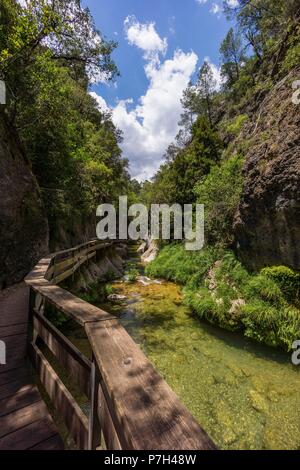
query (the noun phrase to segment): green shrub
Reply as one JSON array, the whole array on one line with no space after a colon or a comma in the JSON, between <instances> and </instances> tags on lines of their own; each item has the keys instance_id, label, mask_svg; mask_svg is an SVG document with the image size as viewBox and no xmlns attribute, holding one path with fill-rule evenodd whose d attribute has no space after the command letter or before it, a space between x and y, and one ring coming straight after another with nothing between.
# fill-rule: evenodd
<instances>
[{"instance_id":1,"label":"green shrub","mask_svg":"<svg viewBox=\"0 0 300 470\"><path fill-rule=\"evenodd\" d=\"M208 247L200 251L191 252L186 250L183 244L172 244L162 249L157 258L146 267L146 274L153 277L163 278L183 285L190 284L196 287L200 285L205 275L213 263L217 260L220 255L220 250L214 249Z\"/></svg>"},{"instance_id":2,"label":"green shrub","mask_svg":"<svg viewBox=\"0 0 300 470\"><path fill-rule=\"evenodd\" d=\"M102 282L98 282L90 286L86 292L74 292L75 295L78 295L85 301L92 304L95 304L103 302L107 299L107 297L113 293L113 289L111 285L110 284L106 284Z\"/></svg>"},{"instance_id":3,"label":"green shrub","mask_svg":"<svg viewBox=\"0 0 300 470\"><path fill-rule=\"evenodd\" d=\"M249 119L247 114L240 114L234 119L228 123L227 123L225 131L230 134L237 136L240 132L247 121Z\"/></svg>"},{"instance_id":4,"label":"green shrub","mask_svg":"<svg viewBox=\"0 0 300 470\"><path fill-rule=\"evenodd\" d=\"M127 277L128 281L133 283L134 282L136 281L140 273L139 272L136 268L128 268L130 269L126 270L125 274Z\"/></svg>"},{"instance_id":5,"label":"green shrub","mask_svg":"<svg viewBox=\"0 0 300 470\"><path fill-rule=\"evenodd\" d=\"M284 61L282 67L283 72L287 73L294 68L298 66L299 66L300 60L300 46L299 42L298 43L289 49L287 53ZM299 38L298 37L298 42L299 40Z\"/></svg>"},{"instance_id":6,"label":"green shrub","mask_svg":"<svg viewBox=\"0 0 300 470\"><path fill-rule=\"evenodd\" d=\"M272 280L278 285L285 297L288 301L293 302L299 303L300 287L300 273L289 268L285 266L274 266L262 270L262 274L268 278Z\"/></svg>"},{"instance_id":7,"label":"green shrub","mask_svg":"<svg viewBox=\"0 0 300 470\"><path fill-rule=\"evenodd\" d=\"M243 323L245 327L245 336L274 347L279 346L289 352L292 348L293 341L300 338L300 316L298 310L287 305L283 306L279 309L265 302L255 299L243 308Z\"/></svg>"},{"instance_id":8,"label":"green shrub","mask_svg":"<svg viewBox=\"0 0 300 470\"><path fill-rule=\"evenodd\" d=\"M255 297L261 298L263 300L268 301L275 304L280 304L282 300L282 293L280 289L276 283L271 279L262 274L255 276L249 281L246 287L247 296L248 298Z\"/></svg>"},{"instance_id":9,"label":"green shrub","mask_svg":"<svg viewBox=\"0 0 300 470\"><path fill-rule=\"evenodd\" d=\"M256 341L275 347L280 347L290 352L294 340L300 338L300 311L289 302L299 296L299 280L300 274L283 266L267 268L256 274L250 274L237 259L233 252L207 247L200 252L187 252L182 244L172 244L162 250L156 260L147 267L148 275L165 278L185 285L184 292L184 301L195 313L199 319L204 320L231 331L241 330L248 337ZM212 279L215 286L211 287ZM235 305L237 300L242 301Z\"/></svg>"},{"instance_id":10,"label":"green shrub","mask_svg":"<svg viewBox=\"0 0 300 470\"><path fill-rule=\"evenodd\" d=\"M233 221L240 199L243 183L242 169L244 160L239 156L233 156L227 160L223 161L220 166L215 166L211 171L209 175L195 187L195 193L197 197L197 203L205 205L205 224L207 241L210 243L219 244L226 246L231 243L233 239L232 230Z\"/></svg>"},{"instance_id":11,"label":"green shrub","mask_svg":"<svg viewBox=\"0 0 300 470\"><path fill-rule=\"evenodd\" d=\"M45 315L48 320L55 326L59 328L69 321L71 317L69 317L60 311L55 307L49 304L46 304L45 311Z\"/></svg>"}]
</instances>

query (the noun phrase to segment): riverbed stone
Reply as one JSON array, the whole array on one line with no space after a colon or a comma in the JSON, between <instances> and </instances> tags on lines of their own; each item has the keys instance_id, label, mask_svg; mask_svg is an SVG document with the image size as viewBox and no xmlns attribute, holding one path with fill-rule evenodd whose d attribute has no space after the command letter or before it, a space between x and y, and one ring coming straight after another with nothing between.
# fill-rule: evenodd
<instances>
[{"instance_id":1,"label":"riverbed stone","mask_svg":"<svg viewBox=\"0 0 300 470\"><path fill-rule=\"evenodd\" d=\"M251 405L256 411L263 413L267 412L269 407L268 408L268 404L264 397L258 392L255 390L250 390L249 396Z\"/></svg>"},{"instance_id":2,"label":"riverbed stone","mask_svg":"<svg viewBox=\"0 0 300 470\"><path fill-rule=\"evenodd\" d=\"M110 294L112 295L109 295L107 299L112 302L122 302L126 300L127 299L125 295L114 294Z\"/></svg>"}]
</instances>

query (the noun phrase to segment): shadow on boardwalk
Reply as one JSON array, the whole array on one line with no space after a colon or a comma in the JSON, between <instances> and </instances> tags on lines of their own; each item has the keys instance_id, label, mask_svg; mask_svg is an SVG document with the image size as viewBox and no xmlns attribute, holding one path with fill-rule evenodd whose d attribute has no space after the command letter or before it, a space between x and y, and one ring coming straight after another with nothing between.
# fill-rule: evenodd
<instances>
[{"instance_id":1,"label":"shadow on boardwalk","mask_svg":"<svg viewBox=\"0 0 300 470\"><path fill-rule=\"evenodd\" d=\"M28 303L29 291L25 284L21 283L5 290L0 293L0 340L4 342L6 347L6 365L0 365L0 450L17 450L36 449L40 450L63 449L63 443L60 437L47 408L39 392L30 375L26 362L27 335L28 323Z\"/></svg>"}]
</instances>

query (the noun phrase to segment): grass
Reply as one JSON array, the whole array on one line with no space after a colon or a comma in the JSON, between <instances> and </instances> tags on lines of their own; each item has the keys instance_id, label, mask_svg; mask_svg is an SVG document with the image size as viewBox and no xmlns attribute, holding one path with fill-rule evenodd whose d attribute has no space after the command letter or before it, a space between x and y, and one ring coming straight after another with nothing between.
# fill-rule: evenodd
<instances>
[{"instance_id":1,"label":"grass","mask_svg":"<svg viewBox=\"0 0 300 470\"><path fill-rule=\"evenodd\" d=\"M265 344L291 351L293 341L300 338L300 305L299 298L300 274L284 266L269 267L256 274L249 273L231 251L222 251L221 249L207 248L199 252L187 252L181 244L176 244L163 248L156 260L145 269L148 275L167 279L183 285L185 302L200 318L229 330L235 331L240 330L248 337Z\"/></svg>"}]
</instances>

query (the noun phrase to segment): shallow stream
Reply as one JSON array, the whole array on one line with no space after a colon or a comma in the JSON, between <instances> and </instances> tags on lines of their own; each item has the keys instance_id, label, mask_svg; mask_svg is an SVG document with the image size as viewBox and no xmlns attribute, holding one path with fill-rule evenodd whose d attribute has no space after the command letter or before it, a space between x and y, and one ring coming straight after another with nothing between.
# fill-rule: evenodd
<instances>
[{"instance_id":1,"label":"shallow stream","mask_svg":"<svg viewBox=\"0 0 300 470\"><path fill-rule=\"evenodd\" d=\"M114 293L126 298L122 301L96 304L101 308L117 315L125 328L140 346L150 360L191 412L221 449L300 449L300 369L292 365L290 356L279 351L262 346L244 338L239 334L230 333L198 320L187 307L183 305L180 287L173 283L148 279L141 275L135 282L130 283L125 280L118 281L112 284ZM85 341L77 331L72 332L72 341L82 348Z\"/></svg>"}]
</instances>

